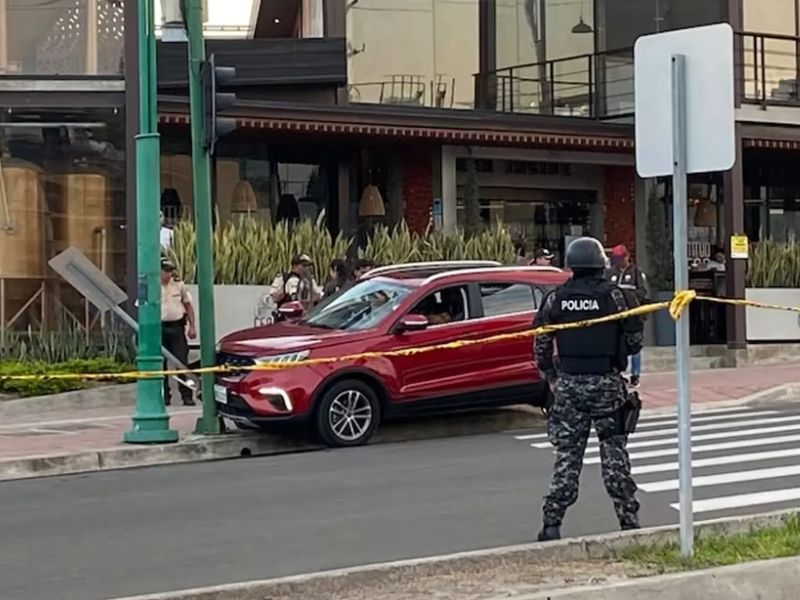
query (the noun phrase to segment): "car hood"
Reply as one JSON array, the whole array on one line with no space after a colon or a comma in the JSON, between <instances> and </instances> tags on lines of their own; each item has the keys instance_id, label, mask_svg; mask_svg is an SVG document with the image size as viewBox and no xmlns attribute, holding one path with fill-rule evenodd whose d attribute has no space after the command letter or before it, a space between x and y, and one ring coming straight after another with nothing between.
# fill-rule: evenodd
<instances>
[{"instance_id":1,"label":"car hood","mask_svg":"<svg viewBox=\"0 0 800 600\"><path fill-rule=\"evenodd\" d=\"M302 325L296 322L282 322L276 324L238 331L224 337L220 342L220 352L248 356L265 356L323 348L344 343L349 343L375 336L375 331L352 331L330 330Z\"/></svg>"}]
</instances>

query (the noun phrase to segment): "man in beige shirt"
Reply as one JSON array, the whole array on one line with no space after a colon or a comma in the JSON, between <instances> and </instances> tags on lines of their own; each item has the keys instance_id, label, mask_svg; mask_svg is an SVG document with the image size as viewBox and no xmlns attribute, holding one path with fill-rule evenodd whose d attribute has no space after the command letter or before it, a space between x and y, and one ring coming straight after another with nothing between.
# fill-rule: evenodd
<instances>
[{"instance_id":1,"label":"man in beige shirt","mask_svg":"<svg viewBox=\"0 0 800 600\"><path fill-rule=\"evenodd\" d=\"M288 273L279 275L273 281L271 287L271 297L278 308L288 302L298 301L302 303L306 311L322 298L323 291L310 272L313 266L313 262L307 254L293 255L291 262L291 269Z\"/></svg>"},{"instance_id":2,"label":"man in beige shirt","mask_svg":"<svg viewBox=\"0 0 800 600\"><path fill-rule=\"evenodd\" d=\"M195 316L191 296L184 283L175 276L175 266L168 258L161 258L161 309L162 331L162 345L185 365L188 361L188 345L187 336L192 339L196 338L196 331ZM180 393L184 405L190 406L195 404L190 386L180 385ZM166 406L171 404L171 396L168 377L164 377L164 398ZM180 376L183 381L187 381L186 377Z\"/></svg>"}]
</instances>

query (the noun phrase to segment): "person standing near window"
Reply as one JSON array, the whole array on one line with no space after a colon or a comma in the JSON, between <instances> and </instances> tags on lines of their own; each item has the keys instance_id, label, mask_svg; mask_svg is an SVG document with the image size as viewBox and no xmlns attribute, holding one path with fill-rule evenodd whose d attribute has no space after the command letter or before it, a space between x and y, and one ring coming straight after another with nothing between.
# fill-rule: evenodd
<instances>
[{"instance_id":1,"label":"person standing near window","mask_svg":"<svg viewBox=\"0 0 800 600\"><path fill-rule=\"evenodd\" d=\"M647 280L643 271L632 262L628 249L623 245L618 245L613 248L608 273L608 280L622 289L633 293L641 306L648 303L648 293ZM631 372L630 383L631 387L638 387L640 382L641 368L641 352L631 355Z\"/></svg>"},{"instance_id":2,"label":"person standing near window","mask_svg":"<svg viewBox=\"0 0 800 600\"><path fill-rule=\"evenodd\" d=\"M162 345L182 363L187 365L189 348L187 338L193 339L197 338L195 316L191 295L185 285L175 274L175 266L168 258L161 258L161 299ZM180 384L180 393L184 405L189 406L195 405L191 386ZM171 395L168 377L164 377L164 401L167 406L171 404ZM183 382L187 382L186 376L178 376Z\"/></svg>"}]
</instances>

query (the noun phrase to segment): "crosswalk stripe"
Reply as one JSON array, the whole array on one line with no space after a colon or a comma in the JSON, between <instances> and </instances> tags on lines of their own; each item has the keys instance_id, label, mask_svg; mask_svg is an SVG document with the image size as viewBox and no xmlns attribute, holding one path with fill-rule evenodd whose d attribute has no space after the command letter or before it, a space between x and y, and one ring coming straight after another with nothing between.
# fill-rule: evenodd
<instances>
[{"instance_id":1,"label":"crosswalk stripe","mask_svg":"<svg viewBox=\"0 0 800 600\"><path fill-rule=\"evenodd\" d=\"M727 484L763 480L800 475L800 465L785 466L745 471L729 472L711 475L694 477L692 481L692 487L704 487ZM666 480L639 484L639 488L643 491L650 493L679 490L679 479Z\"/></svg>"},{"instance_id":2,"label":"crosswalk stripe","mask_svg":"<svg viewBox=\"0 0 800 600\"><path fill-rule=\"evenodd\" d=\"M800 456L800 447L781 450L720 456L711 458L692 460L692 467L693 469L751 462L755 462L783 458L787 458ZM679 463L675 461L673 462L634 466L632 470L633 475L641 475L665 472L676 471L679 469Z\"/></svg>"},{"instance_id":3,"label":"crosswalk stripe","mask_svg":"<svg viewBox=\"0 0 800 600\"><path fill-rule=\"evenodd\" d=\"M730 413L740 413L745 414L753 409L749 407L737 406L738 407L733 407L710 409L702 410L692 413L693 415L706 415ZM674 412L670 413L663 413L655 415L646 415L642 417L641 421L652 420L662 418L670 415L675 416Z\"/></svg>"},{"instance_id":4,"label":"crosswalk stripe","mask_svg":"<svg viewBox=\"0 0 800 600\"><path fill-rule=\"evenodd\" d=\"M743 448L749 448L755 445L761 446L800 442L800 435L793 435L769 437L757 441L755 444L753 440L743 440L696 446L692 446L692 453L697 454L705 452L712 452ZM634 453L630 453L629 457L632 461L653 458L660 458L670 456L674 456L678 454L678 448L676 446L671 448ZM600 457L587 457L583 464L598 464L601 462Z\"/></svg>"},{"instance_id":5,"label":"crosswalk stripe","mask_svg":"<svg viewBox=\"0 0 800 600\"><path fill-rule=\"evenodd\" d=\"M751 437L774 433L793 431L800 429L800 424L793 424L773 427L721 432L692 436L692 442L720 439L730 439L740 437ZM653 447L673 444L677 444L677 439L673 437L670 438L644 441L635 441L628 444L628 448L636 448ZM599 444L588 447L586 453L595 453L599 452ZM750 445L758 445L762 440L751 440ZM550 444L539 444L540 447L548 447Z\"/></svg>"},{"instance_id":6,"label":"crosswalk stripe","mask_svg":"<svg viewBox=\"0 0 800 600\"><path fill-rule=\"evenodd\" d=\"M693 502L692 509L694 513L698 513L768 504L773 504L790 501L800 500L800 488L789 488L787 489L775 490L753 493L697 500ZM673 503L669 506L677 510L680 509L679 503Z\"/></svg>"},{"instance_id":7,"label":"crosswalk stripe","mask_svg":"<svg viewBox=\"0 0 800 600\"><path fill-rule=\"evenodd\" d=\"M716 421L720 421L749 418L750 417L760 417L778 414L778 411L768 410L763 411L756 411L742 415L743 414L729 414L692 417L692 423L702 423ZM673 418L669 420L640 423L639 428L651 428L663 426L676 425L676 419Z\"/></svg>"},{"instance_id":8,"label":"crosswalk stripe","mask_svg":"<svg viewBox=\"0 0 800 600\"><path fill-rule=\"evenodd\" d=\"M778 414L778 411L770 410L756 411L747 413L714 415L693 417L691 423L702 423L714 421L720 421L773 415ZM644 422L640 422L639 428L652 428L673 425L676 423L676 418L668 420ZM520 441L527 441L547 438L548 434L544 431L543 433L517 435L513 438ZM661 414L659 418L664 417Z\"/></svg>"}]
</instances>

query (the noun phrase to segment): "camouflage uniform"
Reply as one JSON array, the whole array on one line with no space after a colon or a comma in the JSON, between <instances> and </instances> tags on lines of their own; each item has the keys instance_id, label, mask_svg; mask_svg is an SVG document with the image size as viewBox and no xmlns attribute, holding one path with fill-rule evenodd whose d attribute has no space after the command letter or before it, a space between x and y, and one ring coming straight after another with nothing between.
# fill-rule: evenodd
<instances>
[{"instance_id":1,"label":"camouflage uniform","mask_svg":"<svg viewBox=\"0 0 800 600\"><path fill-rule=\"evenodd\" d=\"M603 480L607 491L612 500L622 529L637 528L639 504L635 498L636 486L630 472L630 462L626 448L627 435L617 433L616 413L624 401L626 392L625 384L620 373L575 375L564 373L558 374L553 355L555 334L546 334L535 337L534 352L537 364L549 382L555 381L555 399L548 421L548 435L556 455L553 476L543 507L545 527L559 527L569 506L575 503L578 497L580 475L587 443L593 424L600 441L600 452ZM640 352L643 338L640 326L637 331L623 333L630 353ZM534 325L548 324L553 298L552 294L547 297ZM635 299L630 305L635 306Z\"/></svg>"}]
</instances>

